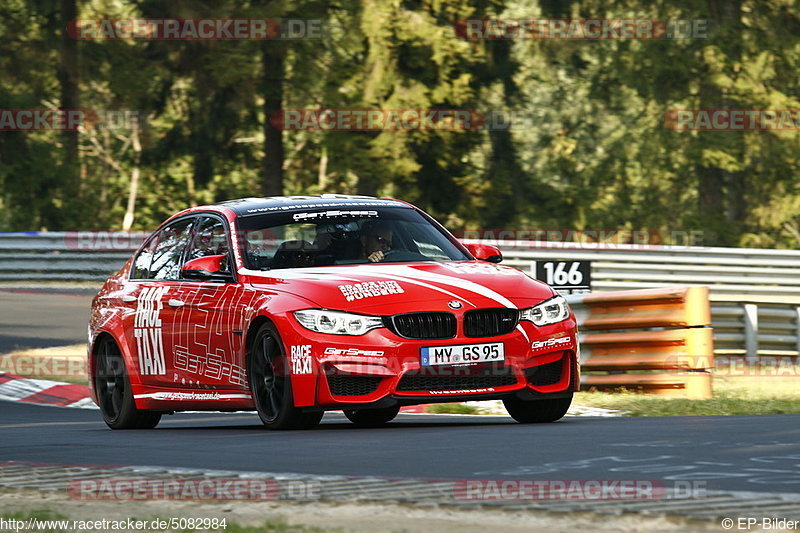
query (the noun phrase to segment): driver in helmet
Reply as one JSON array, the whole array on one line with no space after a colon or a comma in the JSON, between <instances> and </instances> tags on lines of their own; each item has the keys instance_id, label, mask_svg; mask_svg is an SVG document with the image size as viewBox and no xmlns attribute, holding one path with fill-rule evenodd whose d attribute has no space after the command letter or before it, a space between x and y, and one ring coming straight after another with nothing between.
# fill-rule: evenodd
<instances>
[{"instance_id":1,"label":"driver in helmet","mask_svg":"<svg viewBox=\"0 0 800 533\"><path fill-rule=\"evenodd\" d=\"M383 261L387 252L392 249L393 231L386 222L380 221L369 220L362 226L361 231L362 254L360 258L369 260L371 262L378 262Z\"/></svg>"}]
</instances>

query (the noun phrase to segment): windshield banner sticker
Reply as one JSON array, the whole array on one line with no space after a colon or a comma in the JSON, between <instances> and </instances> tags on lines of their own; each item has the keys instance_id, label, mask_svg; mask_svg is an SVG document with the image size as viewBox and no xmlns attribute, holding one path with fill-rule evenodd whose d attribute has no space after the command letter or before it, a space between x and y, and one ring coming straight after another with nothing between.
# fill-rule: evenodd
<instances>
[{"instance_id":1,"label":"windshield banner sticker","mask_svg":"<svg viewBox=\"0 0 800 533\"><path fill-rule=\"evenodd\" d=\"M303 213L297 213L293 215L293 221L301 221L322 219L348 217L356 217L375 218L379 217L378 212L373 210L357 210L351 211L332 210L328 211Z\"/></svg>"}]
</instances>

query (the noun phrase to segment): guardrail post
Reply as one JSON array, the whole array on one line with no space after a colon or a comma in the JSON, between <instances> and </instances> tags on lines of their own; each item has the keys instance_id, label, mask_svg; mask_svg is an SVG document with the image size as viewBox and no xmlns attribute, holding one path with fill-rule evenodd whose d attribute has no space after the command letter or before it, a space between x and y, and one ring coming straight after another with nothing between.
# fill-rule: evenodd
<instances>
[{"instance_id":1,"label":"guardrail post","mask_svg":"<svg viewBox=\"0 0 800 533\"><path fill-rule=\"evenodd\" d=\"M707 371L698 371L696 372L688 372L686 378L685 393L688 399L693 399L705 400L713 397L713 390L711 374Z\"/></svg>"},{"instance_id":2,"label":"guardrail post","mask_svg":"<svg viewBox=\"0 0 800 533\"><path fill-rule=\"evenodd\" d=\"M796 348L799 356L800 354L800 307L796 307L795 310L796 314L795 318L796 324L795 334Z\"/></svg>"},{"instance_id":3,"label":"guardrail post","mask_svg":"<svg viewBox=\"0 0 800 533\"><path fill-rule=\"evenodd\" d=\"M758 306L752 303L744 304L744 327L745 341L746 359L748 363L752 365L757 364L758 360Z\"/></svg>"}]
</instances>

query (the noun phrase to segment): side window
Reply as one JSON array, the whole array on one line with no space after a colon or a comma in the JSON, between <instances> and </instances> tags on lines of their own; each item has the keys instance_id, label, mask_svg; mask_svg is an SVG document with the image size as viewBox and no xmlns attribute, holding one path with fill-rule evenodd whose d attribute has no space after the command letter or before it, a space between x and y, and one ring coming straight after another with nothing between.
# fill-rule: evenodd
<instances>
[{"instance_id":1,"label":"side window","mask_svg":"<svg viewBox=\"0 0 800 533\"><path fill-rule=\"evenodd\" d=\"M153 235L146 245L135 259L131 275L131 279L146 279L150 278L150 269L154 250L159 236Z\"/></svg>"},{"instance_id":2,"label":"side window","mask_svg":"<svg viewBox=\"0 0 800 533\"><path fill-rule=\"evenodd\" d=\"M153 255L150 271L149 279L162 280L178 280L180 276L181 261L183 252L189 242L191 229L195 218L190 218L177 221L164 228L159 232L158 239Z\"/></svg>"},{"instance_id":3,"label":"side window","mask_svg":"<svg viewBox=\"0 0 800 533\"><path fill-rule=\"evenodd\" d=\"M195 227L194 236L187 260L213 255L229 254L228 238L225 226L222 220L214 217L201 217ZM231 271L226 259L224 271Z\"/></svg>"}]
</instances>

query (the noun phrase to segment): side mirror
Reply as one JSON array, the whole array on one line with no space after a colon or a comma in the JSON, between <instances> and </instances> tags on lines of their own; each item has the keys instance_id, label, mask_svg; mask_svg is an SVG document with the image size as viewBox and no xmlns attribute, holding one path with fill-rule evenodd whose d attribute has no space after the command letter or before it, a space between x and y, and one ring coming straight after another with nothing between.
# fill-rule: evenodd
<instances>
[{"instance_id":1,"label":"side mirror","mask_svg":"<svg viewBox=\"0 0 800 533\"><path fill-rule=\"evenodd\" d=\"M225 282L232 281L233 277L229 272L225 271L225 263L228 258L228 254L221 254L219 255L213 255L197 258L184 263L181 269L181 277L187 279L206 281L218 281Z\"/></svg>"},{"instance_id":2,"label":"side mirror","mask_svg":"<svg viewBox=\"0 0 800 533\"><path fill-rule=\"evenodd\" d=\"M493 263L500 263L503 259L501 251L496 247L491 245L470 243L472 244L463 244L467 249L476 259Z\"/></svg>"}]
</instances>

